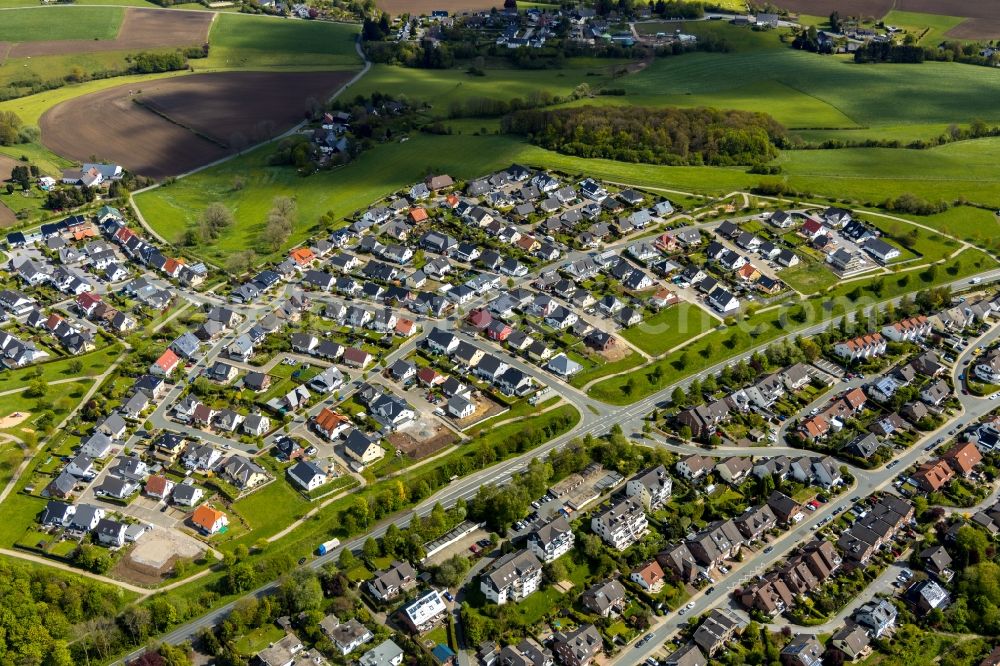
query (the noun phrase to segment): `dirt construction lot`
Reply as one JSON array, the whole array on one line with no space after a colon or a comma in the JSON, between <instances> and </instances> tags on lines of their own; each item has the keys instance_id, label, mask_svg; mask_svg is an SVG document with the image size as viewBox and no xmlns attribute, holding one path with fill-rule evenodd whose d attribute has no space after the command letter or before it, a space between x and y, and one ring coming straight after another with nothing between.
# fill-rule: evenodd
<instances>
[{"instance_id":1,"label":"dirt construction lot","mask_svg":"<svg viewBox=\"0 0 1000 666\"><path fill-rule=\"evenodd\" d=\"M414 422L391 434L386 438L393 446L412 458L418 460L435 453L456 441L458 437L448 428L431 417L423 417Z\"/></svg>"},{"instance_id":2,"label":"dirt construction lot","mask_svg":"<svg viewBox=\"0 0 1000 666\"><path fill-rule=\"evenodd\" d=\"M210 73L184 76L143 84L141 89L132 85L124 85L69 100L50 109L40 118L43 145L61 156L79 161L88 160L91 156L122 164L134 172L154 178L178 175L281 133L299 122L313 103L326 99L352 76L352 71L287 73L255 72Z\"/></svg>"},{"instance_id":3,"label":"dirt construction lot","mask_svg":"<svg viewBox=\"0 0 1000 666\"><path fill-rule=\"evenodd\" d=\"M118 36L112 40L62 40L25 42L12 44L8 53L5 43L0 42L0 53L6 52L7 57L14 58L127 50L140 51L161 48L202 45L208 41L209 30L215 15L211 12L126 8Z\"/></svg>"}]
</instances>

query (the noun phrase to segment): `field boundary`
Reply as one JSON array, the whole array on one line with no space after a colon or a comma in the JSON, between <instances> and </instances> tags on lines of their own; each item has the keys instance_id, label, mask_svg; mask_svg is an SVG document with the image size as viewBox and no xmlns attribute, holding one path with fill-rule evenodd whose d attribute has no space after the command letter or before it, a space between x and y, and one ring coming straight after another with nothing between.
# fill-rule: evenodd
<instances>
[{"instance_id":1,"label":"field boundary","mask_svg":"<svg viewBox=\"0 0 1000 666\"><path fill-rule=\"evenodd\" d=\"M232 147L221 140L217 139L183 123L156 107L155 103L144 101L138 98L133 98L131 101L145 110L191 133L200 138L227 150Z\"/></svg>"}]
</instances>

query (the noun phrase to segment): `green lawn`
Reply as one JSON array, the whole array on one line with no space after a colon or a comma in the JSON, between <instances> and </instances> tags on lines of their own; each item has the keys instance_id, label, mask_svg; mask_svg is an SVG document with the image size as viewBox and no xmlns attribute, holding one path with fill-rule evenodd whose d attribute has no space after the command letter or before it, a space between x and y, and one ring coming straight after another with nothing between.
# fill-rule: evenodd
<instances>
[{"instance_id":1,"label":"green lawn","mask_svg":"<svg viewBox=\"0 0 1000 666\"><path fill-rule=\"evenodd\" d=\"M249 524L250 530L243 540L249 545L259 539L268 537L278 532L303 515L309 510L309 503L291 485L283 472L278 472L275 479L264 488L233 503L232 510L239 514Z\"/></svg>"},{"instance_id":2,"label":"green lawn","mask_svg":"<svg viewBox=\"0 0 1000 666\"><path fill-rule=\"evenodd\" d=\"M4 11L0 17L0 41L20 42L79 39L94 40L110 40L117 36L125 10L119 7L76 7L58 6L56 7L15 9Z\"/></svg>"},{"instance_id":3,"label":"green lawn","mask_svg":"<svg viewBox=\"0 0 1000 666\"><path fill-rule=\"evenodd\" d=\"M781 271L778 277L796 291L805 295L810 295L825 290L838 282L839 278L824 265L817 261L803 258L799 265Z\"/></svg>"},{"instance_id":4,"label":"green lawn","mask_svg":"<svg viewBox=\"0 0 1000 666\"><path fill-rule=\"evenodd\" d=\"M42 364L5 372L0 375L0 391L24 387L34 381L39 367L41 370L40 380L51 381L78 376L95 375L107 369L108 365L121 355L122 349L119 344L114 344L107 347L82 355L71 358L65 358ZM68 366L74 358L80 360L83 364L82 370L77 373L72 372Z\"/></svg>"},{"instance_id":5,"label":"green lawn","mask_svg":"<svg viewBox=\"0 0 1000 666\"><path fill-rule=\"evenodd\" d=\"M681 302L675 306L667 308L646 319L640 324L622 332L622 337L651 356L658 356L719 323L717 319L698 306L685 302Z\"/></svg>"},{"instance_id":6,"label":"green lawn","mask_svg":"<svg viewBox=\"0 0 1000 666\"><path fill-rule=\"evenodd\" d=\"M939 214L923 217L904 216L923 224L940 230L944 233L965 240L982 247L995 251L1000 249L1000 221L993 210L964 206L957 206Z\"/></svg>"},{"instance_id":7,"label":"green lawn","mask_svg":"<svg viewBox=\"0 0 1000 666\"><path fill-rule=\"evenodd\" d=\"M249 631L240 636L235 642L236 649L243 655L251 656L284 637L286 633L279 627L272 624L267 625Z\"/></svg>"},{"instance_id":8,"label":"green lawn","mask_svg":"<svg viewBox=\"0 0 1000 666\"><path fill-rule=\"evenodd\" d=\"M640 354L630 351L628 355L618 361L596 364L589 363L584 365L584 369L572 377L569 383L573 386L579 388L596 379L635 368L643 364L644 359ZM580 363L581 358L574 358L573 353L569 356Z\"/></svg>"},{"instance_id":9,"label":"green lawn","mask_svg":"<svg viewBox=\"0 0 1000 666\"><path fill-rule=\"evenodd\" d=\"M209 57L192 63L197 70L243 68L247 69L284 68L301 70L310 68L339 69L357 68L361 62L354 45L358 29L356 25L334 23L284 20L267 17L222 13L217 16L209 37L211 47Z\"/></svg>"}]
</instances>

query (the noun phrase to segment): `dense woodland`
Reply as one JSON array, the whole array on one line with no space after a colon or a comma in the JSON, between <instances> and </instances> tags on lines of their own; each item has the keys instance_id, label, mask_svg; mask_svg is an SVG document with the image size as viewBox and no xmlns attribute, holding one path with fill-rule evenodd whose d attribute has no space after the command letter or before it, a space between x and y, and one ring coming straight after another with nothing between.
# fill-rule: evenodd
<instances>
[{"instance_id":1,"label":"dense woodland","mask_svg":"<svg viewBox=\"0 0 1000 666\"><path fill-rule=\"evenodd\" d=\"M77 663L68 646L81 636L88 636L87 642L114 641L113 635L119 631L114 619L124 604L120 589L59 572L49 567L35 567L4 559L0 561L0 663L30 666L70 666Z\"/></svg>"},{"instance_id":2,"label":"dense woodland","mask_svg":"<svg viewBox=\"0 0 1000 666\"><path fill-rule=\"evenodd\" d=\"M769 161L775 158L785 138L785 129L767 114L738 111L722 111L706 108L689 109L653 108L626 106L583 106L556 110L524 110L505 116L502 127L505 132L522 135L544 148L580 157L669 165L750 165Z\"/></svg>"}]
</instances>

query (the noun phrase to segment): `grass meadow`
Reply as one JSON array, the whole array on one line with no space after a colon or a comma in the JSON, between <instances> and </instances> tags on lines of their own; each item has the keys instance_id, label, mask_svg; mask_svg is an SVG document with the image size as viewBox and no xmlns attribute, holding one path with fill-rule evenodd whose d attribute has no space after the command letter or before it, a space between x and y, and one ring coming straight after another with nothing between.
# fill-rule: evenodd
<instances>
[{"instance_id":1,"label":"grass meadow","mask_svg":"<svg viewBox=\"0 0 1000 666\"><path fill-rule=\"evenodd\" d=\"M0 41L18 42L80 39L93 40L110 40L117 36L125 11L120 7L53 7L39 8L35 2L36 8L14 9L4 11L0 18Z\"/></svg>"},{"instance_id":2,"label":"grass meadow","mask_svg":"<svg viewBox=\"0 0 1000 666\"><path fill-rule=\"evenodd\" d=\"M313 68L334 69L346 69L359 67L361 62L354 48L358 26L326 22L284 21L269 17L251 16L241 14L221 13L216 18L209 36L210 50L209 57L192 63L196 70L241 69L269 69L282 68L301 70Z\"/></svg>"},{"instance_id":3,"label":"grass meadow","mask_svg":"<svg viewBox=\"0 0 1000 666\"><path fill-rule=\"evenodd\" d=\"M918 39L917 43L924 46L936 46L946 39L946 33L966 20L967 18L952 16L904 11L893 9L883 19L884 23L906 31L914 35Z\"/></svg>"},{"instance_id":4,"label":"grass meadow","mask_svg":"<svg viewBox=\"0 0 1000 666\"><path fill-rule=\"evenodd\" d=\"M670 167L571 157L548 151L507 136L476 136L464 134L445 136L415 135L404 143L383 144L367 152L346 167L302 177L287 167L268 167L265 160L273 148L266 146L233 160L135 197L144 217L167 239L177 239L211 202L221 201L232 209L239 223L227 230L215 243L198 249L204 258L219 260L236 250L254 247L275 196L294 196L298 203L298 218L289 243L298 243L319 229L320 216L340 220L434 171L447 172L457 178L474 177L516 162L646 187L673 189L715 195L751 188L763 181L781 180L797 190L832 199L878 204L890 197L910 192L932 200L954 201L960 197L1000 209L1000 138L981 139L924 150L884 149L851 149L784 152L779 159L785 173L779 177L749 175L744 168ZM963 211L943 214L942 224L974 234L977 226L966 221ZM246 178L246 186L236 191L232 186L236 175ZM990 238L984 229L978 237Z\"/></svg>"},{"instance_id":5,"label":"grass meadow","mask_svg":"<svg viewBox=\"0 0 1000 666\"><path fill-rule=\"evenodd\" d=\"M911 139L932 136L949 123L968 123L977 119L1000 124L1000 70L958 64L929 62L918 65L855 65L850 56L823 56L797 51L780 42L778 32L754 33L723 24L674 23L682 31L712 30L734 44L732 53L696 53L657 59L641 72L615 82L629 93L626 97L606 101L617 103L735 108L769 113L794 131L853 129L852 139L883 138L885 130L892 130L894 138Z\"/></svg>"},{"instance_id":6,"label":"grass meadow","mask_svg":"<svg viewBox=\"0 0 1000 666\"><path fill-rule=\"evenodd\" d=\"M642 324L626 329L621 334L626 340L651 356L658 356L711 328L719 324L719 320L698 306L687 302L682 302L674 306L666 308L644 320Z\"/></svg>"}]
</instances>

